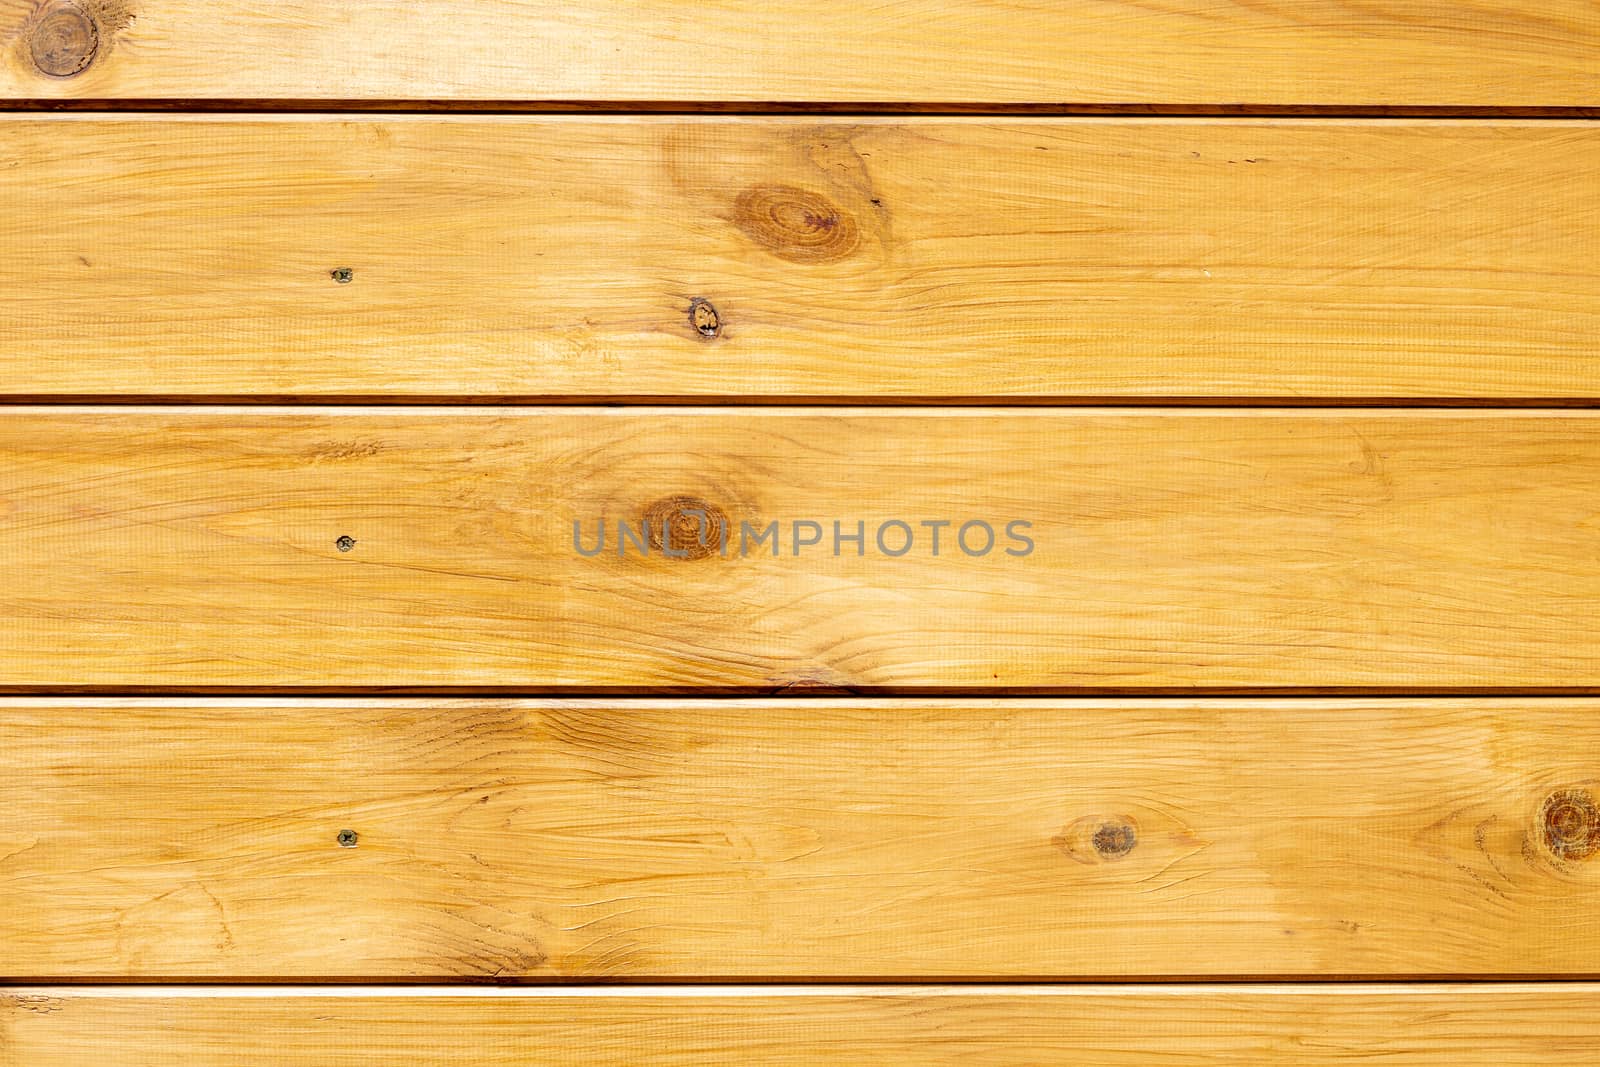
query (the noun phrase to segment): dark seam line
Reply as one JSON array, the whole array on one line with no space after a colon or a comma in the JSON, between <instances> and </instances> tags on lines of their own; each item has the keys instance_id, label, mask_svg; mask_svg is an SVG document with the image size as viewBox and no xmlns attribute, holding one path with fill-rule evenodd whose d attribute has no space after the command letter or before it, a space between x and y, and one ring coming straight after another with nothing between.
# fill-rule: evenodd
<instances>
[{"instance_id":1,"label":"dark seam line","mask_svg":"<svg viewBox=\"0 0 1600 1067\"><path fill-rule=\"evenodd\" d=\"M994 103L960 102L751 101L547 100L308 99L196 98L126 98L0 99L0 112L154 111L205 114L237 112L249 113L372 114L656 114L689 116L818 114L848 116L1230 117L1538 119L1600 119L1600 105L1362 105L1202 103Z\"/></svg>"}]
</instances>

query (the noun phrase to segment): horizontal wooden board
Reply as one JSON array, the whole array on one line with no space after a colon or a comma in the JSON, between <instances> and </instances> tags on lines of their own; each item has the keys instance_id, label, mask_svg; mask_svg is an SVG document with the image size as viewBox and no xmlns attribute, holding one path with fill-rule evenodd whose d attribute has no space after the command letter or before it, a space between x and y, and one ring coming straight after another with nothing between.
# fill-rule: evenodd
<instances>
[{"instance_id":1,"label":"horizontal wooden board","mask_svg":"<svg viewBox=\"0 0 1600 1067\"><path fill-rule=\"evenodd\" d=\"M453 117L328 118L14 116L0 127L0 397L551 398L1272 398L1573 399L1599 396L1600 262L1596 257L1600 124L1585 122L1282 122L1214 120Z\"/></svg>"},{"instance_id":2,"label":"horizontal wooden board","mask_svg":"<svg viewBox=\"0 0 1600 1067\"><path fill-rule=\"evenodd\" d=\"M1600 813L1600 702L1593 699L1144 700L872 700L465 701L310 699L53 699L0 701L0 979L349 978L618 979L1593 975L1600 972Z\"/></svg>"},{"instance_id":3,"label":"horizontal wooden board","mask_svg":"<svg viewBox=\"0 0 1600 1067\"><path fill-rule=\"evenodd\" d=\"M872 692L1319 688L1600 688L1600 413L1550 412L946 409L770 409L506 408L340 409L65 407L0 409L0 686L14 690L344 688L614 692L851 687Z\"/></svg>"},{"instance_id":4,"label":"horizontal wooden board","mask_svg":"<svg viewBox=\"0 0 1600 1067\"><path fill-rule=\"evenodd\" d=\"M969 104L1488 106L1595 106L1600 100L1600 13L1579 0L1415 0L1368 6L1321 0L1244 5L1192 0L1152 5L1129 0L907 0L867 5L807 0L723 0L690 6L671 0L581 0L561 4L484 0L345 0L334 8L308 0L215 3L208 0L5 0L0 6L0 96L13 100L246 100L371 103L395 99L450 104L481 102L764 104L771 102Z\"/></svg>"},{"instance_id":5,"label":"horizontal wooden board","mask_svg":"<svg viewBox=\"0 0 1600 1067\"><path fill-rule=\"evenodd\" d=\"M1600 1002L1600 986L1578 983L1555 985L1212 986L1185 988L1130 986L972 988L906 987L505 990L289 990L25 988L0 992L0 1063L8 1067L151 1067L178 1062L190 1067L381 1067L452 1067L467 1060L483 1067L692 1067L759 1063L773 1067L874 1064L884 1067L1214 1067L1253 1064L1474 1067L1591 1066L1600 1055L1600 1041L1591 1020Z\"/></svg>"}]
</instances>

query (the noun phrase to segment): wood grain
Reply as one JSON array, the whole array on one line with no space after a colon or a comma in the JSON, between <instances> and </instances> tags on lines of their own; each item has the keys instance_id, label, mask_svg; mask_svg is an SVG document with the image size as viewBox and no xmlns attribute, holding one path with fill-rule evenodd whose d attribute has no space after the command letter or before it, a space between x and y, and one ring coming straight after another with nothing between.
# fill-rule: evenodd
<instances>
[{"instance_id":1,"label":"wood grain","mask_svg":"<svg viewBox=\"0 0 1600 1067\"><path fill-rule=\"evenodd\" d=\"M1594 549L1600 493L1600 415L1590 412L1138 410L496 408L61 408L0 410L1 686L16 690L343 688L615 692L856 687L865 692L1135 690L1600 688L1600 574ZM702 520L719 532L697 545Z\"/></svg>"},{"instance_id":2,"label":"wood grain","mask_svg":"<svg viewBox=\"0 0 1600 1067\"><path fill-rule=\"evenodd\" d=\"M1517 1067L1593 1064L1600 1045L1590 1021L1600 1000L1600 986L1580 983L1557 985L1066 987L860 987L780 989L321 990L144 989L21 989L0 992L0 1063L8 1067L153 1067L177 1062L192 1067L443 1067L462 1063L465 1049L481 1067L693 1067L758 1063L775 1067L872 1064L888 1067L1139 1067L1157 1063L1179 1067L1261 1064Z\"/></svg>"},{"instance_id":3,"label":"wood grain","mask_svg":"<svg viewBox=\"0 0 1600 1067\"><path fill-rule=\"evenodd\" d=\"M867 5L811 0L714 0L690 6L668 0L586 0L561 4L487 0L347 0L333 8L310 0L5 0L0 5L0 95L13 100L247 100L368 103L393 99L436 102L907 103L953 104L1595 106L1600 97L1600 13L1578 0L1397 0L1357 6L1333 0L1239 4L1194 0L1151 4L1128 0L909 0Z\"/></svg>"},{"instance_id":4,"label":"wood grain","mask_svg":"<svg viewBox=\"0 0 1600 1067\"><path fill-rule=\"evenodd\" d=\"M1600 702L1593 699L1143 700L580 700L54 699L0 702L0 977L7 979L810 979L1497 975L1595 975L1600 954L1600 813Z\"/></svg>"},{"instance_id":5,"label":"wood grain","mask_svg":"<svg viewBox=\"0 0 1600 1067\"><path fill-rule=\"evenodd\" d=\"M1586 122L1333 121L512 117L428 118L27 116L0 120L0 321L0 395L18 398L866 398L968 398L1591 399L1596 396L1600 282L1595 251L1600 125Z\"/></svg>"}]
</instances>

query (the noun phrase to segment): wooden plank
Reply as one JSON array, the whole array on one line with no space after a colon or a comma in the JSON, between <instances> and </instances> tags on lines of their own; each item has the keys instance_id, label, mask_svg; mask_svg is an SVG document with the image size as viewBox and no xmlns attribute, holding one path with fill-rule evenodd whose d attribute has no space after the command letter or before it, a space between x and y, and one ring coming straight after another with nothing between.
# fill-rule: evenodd
<instances>
[{"instance_id":1,"label":"wooden plank","mask_svg":"<svg viewBox=\"0 0 1600 1067\"><path fill-rule=\"evenodd\" d=\"M1600 970L1600 928L1586 920L1600 904L1599 703L1596 699L1136 700L602 700L52 699L0 702L0 978L37 980L218 978L799 979L1529 975L1591 976Z\"/></svg>"},{"instance_id":2,"label":"wooden plank","mask_svg":"<svg viewBox=\"0 0 1600 1067\"><path fill-rule=\"evenodd\" d=\"M1594 255L1600 125L1586 122L1279 122L1231 120L395 117L385 119L35 116L0 120L0 278L0 396L41 397L571 398L575 397L906 398L1595 398L1599 374L1592 340L1600 326L1600 266Z\"/></svg>"},{"instance_id":3,"label":"wooden plank","mask_svg":"<svg viewBox=\"0 0 1600 1067\"><path fill-rule=\"evenodd\" d=\"M209 0L3 0L0 16L6 47L0 69L0 95L13 100L246 100L371 103L396 99L430 102L836 103L1361 106L1595 106L1600 100L1600 13L1577 0L1427 0L1355 6L1331 0L1241 5L1195 0L1150 5L1128 0L907 0L866 6L803 0L728 0L689 6L669 0L587 0L562 4L483 0L346 0L333 9L310 0L218 4Z\"/></svg>"},{"instance_id":4,"label":"wooden plank","mask_svg":"<svg viewBox=\"0 0 1600 1067\"><path fill-rule=\"evenodd\" d=\"M67 407L0 410L1 687L17 690L416 688L428 691L633 691L855 687L865 692L1258 689L1600 689L1600 574L1594 549L1600 484L1600 414L1586 412L940 409L343 408L339 409Z\"/></svg>"},{"instance_id":5,"label":"wooden plank","mask_svg":"<svg viewBox=\"0 0 1600 1067\"><path fill-rule=\"evenodd\" d=\"M1600 1042L1590 1021L1600 1001L1600 986L1580 984L1225 986L702 988L523 990L287 989L115 989L27 988L0 992L0 1063L10 1067L131 1067L175 1062L190 1066L387 1067L397 1062L432 1067L460 1064L465 1051L481 1067L696 1067L758 1063L775 1067L870 1064L892 1067L1139 1067L1155 1063L1184 1067L1271 1063L1462 1067L1590 1066L1600 1054Z\"/></svg>"}]
</instances>

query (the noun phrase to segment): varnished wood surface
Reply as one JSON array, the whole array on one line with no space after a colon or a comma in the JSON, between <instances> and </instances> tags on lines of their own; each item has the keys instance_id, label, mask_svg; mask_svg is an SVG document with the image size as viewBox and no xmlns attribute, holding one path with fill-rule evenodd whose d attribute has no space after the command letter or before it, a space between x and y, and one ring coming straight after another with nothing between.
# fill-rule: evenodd
<instances>
[{"instance_id":1,"label":"varnished wood surface","mask_svg":"<svg viewBox=\"0 0 1600 1067\"><path fill-rule=\"evenodd\" d=\"M857 689L869 692L1134 690L1600 688L1594 633L1600 602L1595 542L1600 481L1600 416L1586 412L934 409L338 409L66 407L0 410L1 687L17 690L422 688L470 692ZM664 521L681 547L700 533L694 509L728 537L728 550L667 559L660 543Z\"/></svg>"},{"instance_id":2,"label":"varnished wood surface","mask_svg":"<svg viewBox=\"0 0 1600 1067\"><path fill-rule=\"evenodd\" d=\"M701 1067L712 1065L943 1067L1213 1067L1272 1064L1410 1067L1587 1067L1600 1058L1600 1042L1590 1021L1600 1000L1600 986L1583 983L1554 985L1075 987L858 987L782 989L347 990L107 989L24 989L0 991L0 1063L8 1067L156 1067L176 1062L192 1067L452 1067L467 1060L485 1067Z\"/></svg>"},{"instance_id":3,"label":"varnished wood surface","mask_svg":"<svg viewBox=\"0 0 1600 1067\"><path fill-rule=\"evenodd\" d=\"M396 99L446 105L481 102L745 104L781 103L1438 106L1594 106L1600 102L1600 15L1579 0L1395 0L1361 6L1321 0L1240 5L1211 0L1182 0L1156 5L1120 0L909 0L865 5L823 0L718 0L689 6L669 0L583 0L562 4L495 0L348 0L333 7L305 0L6 0L0 6L0 96L10 100L296 101L364 105Z\"/></svg>"},{"instance_id":4,"label":"varnished wood surface","mask_svg":"<svg viewBox=\"0 0 1600 1067\"><path fill-rule=\"evenodd\" d=\"M947 398L1593 399L1600 381L1592 342L1600 317L1593 176L1600 167L1600 125L1586 122L502 117L262 118L149 116L13 116L0 122L0 337L0 396L19 398L860 398L866 401Z\"/></svg>"},{"instance_id":5,"label":"varnished wood surface","mask_svg":"<svg viewBox=\"0 0 1600 1067\"><path fill-rule=\"evenodd\" d=\"M1129 700L360 701L328 699L10 700L0 703L0 979L807 979L1531 975L1589 976L1600 970L1600 932L1588 918L1600 906L1599 701L1591 699Z\"/></svg>"},{"instance_id":6,"label":"varnished wood surface","mask_svg":"<svg viewBox=\"0 0 1600 1067\"><path fill-rule=\"evenodd\" d=\"M674 1065L1595 1064L1600 725L1597 555L1600 415L1556 409L1595 402L1596 281L1600 11L1568 0L1142 4L1139 0L808 2L0 0L0 402L392 402L396 407L0 408L0 692L98 695L0 698L0 1067L366 1067ZM703 512L730 535L777 520L783 549L662 557ZM802 404L1237 403L1237 410L767 407ZM403 407L426 402L758 402L758 409ZM1317 404L1504 405L1517 411L1280 410ZM1060 118L1069 113L1321 115L1319 119ZM617 524L645 521L650 557L616 555ZM897 519L915 546L897 558L872 531ZM999 528L994 549L965 552L968 519ZM577 550L598 524L614 539L593 557ZM860 555L828 534L864 522Z\"/></svg>"}]
</instances>

